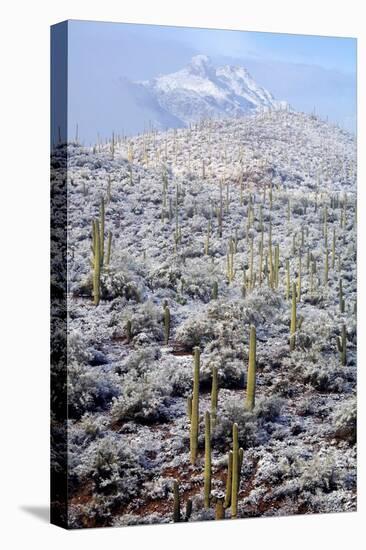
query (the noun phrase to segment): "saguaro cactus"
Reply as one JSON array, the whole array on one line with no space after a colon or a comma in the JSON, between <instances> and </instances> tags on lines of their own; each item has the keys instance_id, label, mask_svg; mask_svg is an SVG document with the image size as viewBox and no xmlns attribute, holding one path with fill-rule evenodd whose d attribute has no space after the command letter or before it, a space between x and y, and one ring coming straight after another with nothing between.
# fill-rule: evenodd
<instances>
[{"instance_id":1,"label":"saguaro cactus","mask_svg":"<svg viewBox=\"0 0 366 550\"><path fill-rule=\"evenodd\" d=\"M339 284L339 300L340 312L343 313L344 313L345 309L345 301L343 297L343 288L342 279L340 279Z\"/></svg>"},{"instance_id":2,"label":"saguaro cactus","mask_svg":"<svg viewBox=\"0 0 366 550\"><path fill-rule=\"evenodd\" d=\"M218 297L218 284L216 280L213 284L212 296L213 297L211 298L216 300Z\"/></svg>"},{"instance_id":3,"label":"saguaro cactus","mask_svg":"<svg viewBox=\"0 0 366 550\"><path fill-rule=\"evenodd\" d=\"M102 196L101 200L100 209L100 265L103 266L104 262L104 242L105 222L105 210L104 199Z\"/></svg>"},{"instance_id":4,"label":"saguaro cactus","mask_svg":"<svg viewBox=\"0 0 366 550\"><path fill-rule=\"evenodd\" d=\"M247 378L247 383L246 408L249 410L253 410L255 402L256 371L256 328L252 325L250 329L249 354L249 360Z\"/></svg>"},{"instance_id":5,"label":"saguaro cactus","mask_svg":"<svg viewBox=\"0 0 366 550\"><path fill-rule=\"evenodd\" d=\"M289 259L286 259L286 299L289 300L290 294L290 268Z\"/></svg>"},{"instance_id":6,"label":"saguaro cactus","mask_svg":"<svg viewBox=\"0 0 366 550\"><path fill-rule=\"evenodd\" d=\"M279 280L279 246L277 243L275 246L274 271L274 275L273 284L274 288L278 288Z\"/></svg>"},{"instance_id":7,"label":"saguaro cactus","mask_svg":"<svg viewBox=\"0 0 366 550\"><path fill-rule=\"evenodd\" d=\"M126 325L127 343L130 343L132 339L132 325L131 320L127 320Z\"/></svg>"},{"instance_id":8,"label":"saguaro cactus","mask_svg":"<svg viewBox=\"0 0 366 550\"><path fill-rule=\"evenodd\" d=\"M187 398L187 414L189 421L191 421L192 413L192 397L190 394Z\"/></svg>"},{"instance_id":9,"label":"saguaro cactus","mask_svg":"<svg viewBox=\"0 0 366 550\"><path fill-rule=\"evenodd\" d=\"M296 342L296 305L296 283L293 283L292 288L292 303L291 314L290 335L290 349L292 352L295 348Z\"/></svg>"},{"instance_id":10,"label":"saguaro cactus","mask_svg":"<svg viewBox=\"0 0 366 550\"><path fill-rule=\"evenodd\" d=\"M301 251L299 251L299 261L298 274L297 293L297 299L300 303L301 297L301 282L302 266Z\"/></svg>"},{"instance_id":11,"label":"saguaro cactus","mask_svg":"<svg viewBox=\"0 0 366 550\"><path fill-rule=\"evenodd\" d=\"M168 345L170 334L171 317L169 308L167 304L165 304L164 307L164 341L165 345Z\"/></svg>"},{"instance_id":12,"label":"saguaro cactus","mask_svg":"<svg viewBox=\"0 0 366 550\"><path fill-rule=\"evenodd\" d=\"M181 515L180 510L180 504L179 487L178 482L174 479L173 486L174 503L173 508L173 522L180 522Z\"/></svg>"},{"instance_id":13,"label":"saguaro cactus","mask_svg":"<svg viewBox=\"0 0 366 550\"><path fill-rule=\"evenodd\" d=\"M342 366L346 366L347 362L346 341L347 341L346 328L345 324L342 325L341 336L337 336L337 346L340 353L340 357Z\"/></svg>"},{"instance_id":14,"label":"saguaro cactus","mask_svg":"<svg viewBox=\"0 0 366 550\"><path fill-rule=\"evenodd\" d=\"M93 244L92 248L93 256L93 291L94 305L98 306L100 299L100 284L101 262L101 249L100 234L99 221L94 219L93 224Z\"/></svg>"},{"instance_id":15,"label":"saguaro cactus","mask_svg":"<svg viewBox=\"0 0 366 550\"><path fill-rule=\"evenodd\" d=\"M226 489L224 504L224 507L227 508L230 506L231 502L232 480L232 471L233 457L233 453L231 449L228 454L228 466L227 470Z\"/></svg>"},{"instance_id":16,"label":"saguaro cactus","mask_svg":"<svg viewBox=\"0 0 366 550\"><path fill-rule=\"evenodd\" d=\"M329 260L329 253L327 249L325 252L324 271L324 286L327 286L328 284L328 278Z\"/></svg>"},{"instance_id":17,"label":"saguaro cactus","mask_svg":"<svg viewBox=\"0 0 366 550\"><path fill-rule=\"evenodd\" d=\"M194 465L197 457L198 442L199 422L199 384L200 362L200 350L198 346L194 350L194 375L193 386L192 409L191 421L190 444L191 461Z\"/></svg>"},{"instance_id":18,"label":"saguaro cactus","mask_svg":"<svg viewBox=\"0 0 366 550\"><path fill-rule=\"evenodd\" d=\"M239 470L238 466L239 462L239 458L238 431L238 427L237 423L233 423L233 449L232 472L232 481L231 504L231 514L232 518L237 518L237 509L239 486Z\"/></svg>"},{"instance_id":19,"label":"saguaro cactus","mask_svg":"<svg viewBox=\"0 0 366 550\"><path fill-rule=\"evenodd\" d=\"M210 504L211 486L211 420L210 413L206 410L205 417L205 456L204 479L204 502L205 508L209 508Z\"/></svg>"},{"instance_id":20,"label":"saguaro cactus","mask_svg":"<svg viewBox=\"0 0 366 550\"><path fill-rule=\"evenodd\" d=\"M106 264L106 266L109 266L110 262L111 254L112 234L110 230L108 233L107 251Z\"/></svg>"},{"instance_id":21,"label":"saguaro cactus","mask_svg":"<svg viewBox=\"0 0 366 550\"><path fill-rule=\"evenodd\" d=\"M225 517L224 498L220 496L221 497L217 497L215 507L215 519L218 520L224 519Z\"/></svg>"},{"instance_id":22,"label":"saguaro cactus","mask_svg":"<svg viewBox=\"0 0 366 550\"><path fill-rule=\"evenodd\" d=\"M216 366L215 365L212 369L212 378L211 399L211 417L212 427L214 427L216 422L217 413L218 399L218 370Z\"/></svg>"}]
</instances>

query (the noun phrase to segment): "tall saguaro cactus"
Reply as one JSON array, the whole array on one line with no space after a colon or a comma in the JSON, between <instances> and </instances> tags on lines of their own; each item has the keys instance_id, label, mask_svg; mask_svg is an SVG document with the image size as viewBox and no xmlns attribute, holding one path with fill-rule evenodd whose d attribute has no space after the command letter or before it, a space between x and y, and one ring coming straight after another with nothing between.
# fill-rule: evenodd
<instances>
[{"instance_id":1,"label":"tall saguaro cactus","mask_svg":"<svg viewBox=\"0 0 366 550\"><path fill-rule=\"evenodd\" d=\"M197 456L198 443L199 421L199 385L200 363L200 348L195 346L194 353L194 374L193 385L192 408L191 422L190 441L190 446L191 460L192 464L195 464Z\"/></svg>"},{"instance_id":2,"label":"tall saguaro cactus","mask_svg":"<svg viewBox=\"0 0 366 550\"><path fill-rule=\"evenodd\" d=\"M211 486L211 419L209 411L206 411L205 416L205 456L204 479L204 502L205 508L209 508L210 504Z\"/></svg>"},{"instance_id":3,"label":"tall saguaro cactus","mask_svg":"<svg viewBox=\"0 0 366 550\"><path fill-rule=\"evenodd\" d=\"M100 301L100 284L101 262L101 250L100 233L99 222L97 219L93 221L93 243L92 247L93 259L93 295L94 305L98 306Z\"/></svg>"},{"instance_id":4,"label":"tall saguaro cactus","mask_svg":"<svg viewBox=\"0 0 366 550\"><path fill-rule=\"evenodd\" d=\"M340 353L340 357L341 363L342 366L346 366L347 362L347 354L346 343L347 339L346 328L345 324L342 325L341 336L337 336L337 346Z\"/></svg>"},{"instance_id":5,"label":"tall saguaro cactus","mask_svg":"<svg viewBox=\"0 0 366 550\"><path fill-rule=\"evenodd\" d=\"M237 509L239 486L239 455L238 432L238 424L234 422L233 427L233 445L232 476L232 481L231 504L231 514L232 518L237 518Z\"/></svg>"},{"instance_id":6,"label":"tall saguaro cactus","mask_svg":"<svg viewBox=\"0 0 366 550\"><path fill-rule=\"evenodd\" d=\"M250 329L249 352L249 359L247 379L247 384L246 407L249 410L253 410L255 402L256 371L256 328L252 325Z\"/></svg>"},{"instance_id":7,"label":"tall saguaro cactus","mask_svg":"<svg viewBox=\"0 0 366 550\"><path fill-rule=\"evenodd\" d=\"M340 279L339 282L339 302L340 312L343 313L344 313L345 309L345 301L343 295L343 286L342 279Z\"/></svg>"},{"instance_id":8,"label":"tall saguaro cactus","mask_svg":"<svg viewBox=\"0 0 366 550\"><path fill-rule=\"evenodd\" d=\"M101 200L100 209L100 265L103 266L104 264L104 243L105 221L105 210L104 199L102 196Z\"/></svg>"},{"instance_id":9,"label":"tall saguaro cactus","mask_svg":"<svg viewBox=\"0 0 366 550\"><path fill-rule=\"evenodd\" d=\"M170 331L171 319L170 310L167 304L165 304L164 307L164 341L165 345L168 345L170 335Z\"/></svg>"},{"instance_id":10,"label":"tall saguaro cactus","mask_svg":"<svg viewBox=\"0 0 366 550\"><path fill-rule=\"evenodd\" d=\"M227 508L229 507L231 503L232 481L232 474L233 456L233 452L231 449L228 454L228 466L227 470L226 489L224 504L224 507Z\"/></svg>"},{"instance_id":11,"label":"tall saguaro cactus","mask_svg":"<svg viewBox=\"0 0 366 550\"><path fill-rule=\"evenodd\" d=\"M112 236L112 234L110 230L108 233L107 251L107 255L105 264L107 265L105 266L109 266L110 262L111 254Z\"/></svg>"},{"instance_id":12,"label":"tall saguaro cactus","mask_svg":"<svg viewBox=\"0 0 366 550\"><path fill-rule=\"evenodd\" d=\"M293 283L292 288L292 304L291 313L290 334L290 349L292 352L295 348L296 342L296 335L295 337L297 324L296 319L296 300L297 302L296 293L296 283Z\"/></svg>"},{"instance_id":13,"label":"tall saguaro cactus","mask_svg":"<svg viewBox=\"0 0 366 550\"><path fill-rule=\"evenodd\" d=\"M214 427L216 423L217 412L218 402L218 370L216 366L214 366L212 370L212 377L211 400L211 419L212 427Z\"/></svg>"}]
</instances>

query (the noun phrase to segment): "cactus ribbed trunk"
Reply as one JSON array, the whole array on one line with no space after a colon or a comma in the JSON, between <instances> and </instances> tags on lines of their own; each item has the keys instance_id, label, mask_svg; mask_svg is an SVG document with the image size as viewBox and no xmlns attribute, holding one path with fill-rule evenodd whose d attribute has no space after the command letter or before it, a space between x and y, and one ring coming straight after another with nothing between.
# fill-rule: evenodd
<instances>
[{"instance_id":1,"label":"cactus ribbed trunk","mask_svg":"<svg viewBox=\"0 0 366 550\"><path fill-rule=\"evenodd\" d=\"M220 520L225 518L225 511L224 507L223 498L222 497L218 497L216 501L215 510L215 518L216 520Z\"/></svg>"},{"instance_id":2,"label":"cactus ribbed trunk","mask_svg":"<svg viewBox=\"0 0 366 550\"><path fill-rule=\"evenodd\" d=\"M291 314L290 335L290 349L292 352L295 348L296 342L296 335L295 337L296 329L296 285L297 284L293 283L292 288L292 305Z\"/></svg>"},{"instance_id":3,"label":"cactus ribbed trunk","mask_svg":"<svg viewBox=\"0 0 366 550\"><path fill-rule=\"evenodd\" d=\"M204 502L205 508L209 508L210 504L211 488L211 420L210 413L206 410L205 417L205 456L204 479Z\"/></svg>"},{"instance_id":4,"label":"cactus ribbed trunk","mask_svg":"<svg viewBox=\"0 0 366 550\"><path fill-rule=\"evenodd\" d=\"M218 402L218 371L217 367L214 366L212 370L212 378L211 399L211 417L212 427L214 427L216 423L217 412Z\"/></svg>"},{"instance_id":5,"label":"cactus ribbed trunk","mask_svg":"<svg viewBox=\"0 0 366 550\"><path fill-rule=\"evenodd\" d=\"M106 266L109 266L110 264L111 252L112 234L110 230L108 233L107 251L106 264Z\"/></svg>"},{"instance_id":6,"label":"cactus ribbed trunk","mask_svg":"<svg viewBox=\"0 0 366 550\"><path fill-rule=\"evenodd\" d=\"M233 453L231 449L228 454L228 467L227 471L226 488L224 507L227 508L230 506L231 502L232 480L232 471L233 457Z\"/></svg>"},{"instance_id":7,"label":"cactus ribbed trunk","mask_svg":"<svg viewBox=\"0 0 366 550\"><path fill-rule=\"evenodd\" d=\"M251 411L254 408L255 402L256 372L256 328L252 325L250 329L249 352L249 361L247 377L247 387L246 404L246 408Z\"/></svg>"},{"instance_id":8,"label":"cactus ribbed trunk","mask_svg":"<svg viewBox=\"0 0 366 550\"><path fill-rule=\"evenodd\" d=\"M195 464L197 456L198 443L199 421L199 382L200 360L200 350L197 346L194 350L194 375L193 386L192 409L191 423L190 442L190 448L191 460L192 464Z\"/></svg>"},{"instance_id":9,"label":"cactus ribbed trunk","mask_svg":"<svg viewBox=\"0 0 366 550\"><path fill-rule=\"evenodd\" d=\"M337 337L337 344L340 355L341 364L342 366L346 366L347 362L347 349L346 344L347 338L346 327L344 323L342 326L341 334L342 335Z\"/></svg>"},{"instance_id":10,"label":"cactus ribbed trunk","mask_svg":"<svg viewBox=\"0 0 366 550\"><path fill-rule=\"evenodd\" d=\"M170 334L170 325L171 319L169 307L166 305L164 308L164 341L165 345L168 345Z\"/></svg>"},{"instance_id":11,"label":"cactus ribbed trunk","mask_svg":"<svg viewBox=\"0 0 366 550\"><path fill-rule=\"evenodd\" d=\"M93 265L94 269L93 276L93 289L94 305L98 306L100 301L100 282L101 260L101 252L100 231L99 224L98 220L94 220L93 227L93 248L94 256Z\"/></svg>"},{"instance_id":12,"label":"cactus ribbed trunk","mask_svg":"<svg viewBox=\"0 0 366 550\"><path fill-rule=\"evenodd\" d=\"M233 423L233 449L232 472L232 481L231 504L231 517L236 519L237 515L238 492L239 490L239 455L238 432L238 427L237 423Z\"/></svg>"},{"instance_id":13,"label":"cactus ribbed trunk","mask_svg":"<svg viewBox=\"0 0 366 550\"><path fill-rule=\"evenodd\" d=\"M192 415L192 396L189 395L187 398L187 414L189 421L191 421Z\"/></svg>"},{"instance_id":14,"label":"cactus ribbed trunk","mask_svg":"<svg viewBox=\"0 0 366 550\"><path fill-rule=\"evenodd\" d=\"M104 243L105 221L105 210L104 199L102 196L101 200L100 211L100 262L101 268L104 264Z\"/></svg>"}]
</instances>

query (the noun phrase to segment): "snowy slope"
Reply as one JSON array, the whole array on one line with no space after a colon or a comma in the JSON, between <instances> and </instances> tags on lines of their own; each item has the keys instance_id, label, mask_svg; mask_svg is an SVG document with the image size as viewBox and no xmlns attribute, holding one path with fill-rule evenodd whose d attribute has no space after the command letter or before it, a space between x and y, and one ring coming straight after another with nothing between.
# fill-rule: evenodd
<instances>
[{"instance_id":1,"label":"snowy slope","mask_svg":"<svg viewBox=\"0 0 366 550\"><path fill-rule=\"evenodd\" d=\"M166 75L162 75L149 81L145 81L141 83L152 94L163 109L182 121L185 125L203 118L212 117L236 117L267 110L276 110L287 108L287 102L275 100L269 91L259 86L244 67L227 65L216 68L212 65L209 58L204 55L196 55L187 66L176 72Z\"/></svg>"},{"instance_id":2,"label":"snowy slope","mask_svg":"<svg viewBox=\"0 0 366 550\"><path fill-rule=\"evenodd\" d=\"M239 424L239 443L245 451L239 482L238 518L348 511L356 510L356 313L356 139L312 115L277 110L237 119L205 121L183 128L125 138L88 148L72 143L67 148L68 176L67 181L68 333L68 401L69 528L173 522L173 482L178 481L183 522L189 498L193 508L189 521L214 519L216 495L225 493L228 451L232 448L232 422ZM91 266L92 220L100 216L101 197L105 200L105 244L112 235L110 261L102 273L102 299L97 307L92 303ZM212 434L212 498L209 509L204 507L204 419L211 406L211 379L213 366L219 370L218 414ZM193 393L193 345L201 346L199 456L194 466L190 458L190 423L187 414L187 397ZM251 323L257 326L256 405L252 412L244 410ZM301 291L296 305L298 318L295 350L289 350L291 300L287 298L287 273ZM52 197L65 193L62 147L57 147L53 159ZM278 245L278 287L270 287L270 234L274 249ZM344 324L346 328L347 365L341 365L337 342ZM169 342L165 345L163 312L167 300L171 318ZM228 279L228 255L231 243L234 274ZM343 312L339 306L340 280L345 303ZM253 286L249 285L253 257ZM225 518L231 518L230 508L225 509ZM217 282L217 299L211 292ZM56 446L55 467L59 464Z\"/></svg>"}]
</instances>

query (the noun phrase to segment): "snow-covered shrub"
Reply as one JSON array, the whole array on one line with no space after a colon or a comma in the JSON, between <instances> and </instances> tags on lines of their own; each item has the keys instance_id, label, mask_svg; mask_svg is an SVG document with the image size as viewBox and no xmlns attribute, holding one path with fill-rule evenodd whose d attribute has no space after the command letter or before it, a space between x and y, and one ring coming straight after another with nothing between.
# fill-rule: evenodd
<instances>
[{"instance_id":1,"label":"snow-covered shrub","mask_svg":"<svg viewBox=\"0 0 366 550\"><path fill-rule=\"evenodd\" d=\"M253 412L257 417L266 421L272 421L279 417L282 408L285 402L285 400L275 395L270 397L263 397L257 400L255 407Z\"/></svg>"},{"instance_id":2,"label":"snow-covered shrub","mask_svg":"<svg viewBox=\"0 0 366 550\"><path fill-rule=\"evenodd\" d=\"M244 408L244 394L243 399L233 398L227 399L224 403L217 416L217 420L214 428L212 434L213 445L217 448L224 450L228 448L232 443L232 426L235 421L238 425L239 444L245 449L256 444L257 440L257 428L255 416Z\"/></svg>"},{"instance_id":3,"label":"snow-covered shrub","mask_svg":"<svg viewBox=\"0 0 366 550\"><path fill-rule=\"evenodd\" d=\"M341 371L333 366L328 366L320 364L318 365L310 365L305 368L303 374L303 381L312 385L317 390L321 392L332 392L341 393L344 388L344 379Z\"/></svg>"},{"instance_id":4,"label":"snow-covered shrub","mask_svg":"<svg viewBox=\"0 0 366 550\"><path fill-rule=\"evenodd\" d=\"M171 396L186 396L190 391L192 387L192 368L190 367L179 365L172 365L169 363L164 365L161 369L161 376L165 378L171 387Z\"/></svg>"},{"instance_id":5,"label":"snow-covered shrub","mask_svg":"<svg viewBox=\"0 0 366 550\"><path fill-rule=\"evenodd\" d=\"M136 370L132 370L125 374L121 379L121 392L118 398L114 398L111 413L113 422L121 422L131 420L135 420L139 422L147 422L166 421L168 418L167 402L172 390L172 386L163 374L153 369L140 377Z\"/></svg>"},{"instance_id":6,"label":"snow-covered shrub","mask_svg":"<svg viewBox=\"0 0 366 550\"><path fill-rule=\"evenodd\" d=\"M182 272L180 267L175 263L171 261L166 261L157 268L155 267L149 274L149 283L152 289L164 288L171 289L175 290L182 276Z\"/></svg>"},{"instance_id":7,"label":"snow-covered shrub","mask_svg":"<svg viewBox=\"0 0 366 550\"><path fill-rule=\"evenodd\" d=\"M123 271L116 271L110 270L110 271L102 273L100 280L101 287L100 291L102 300L112 300L118 297L124 297L128 300L132 300L138 302L141 300L142 291L140 289L137 281L130 278L130 274Z\"/></svg>"},{"instance_id":8,"label":"snow-covered shrub","mask_svg":"<svg viewBox=\"0 0 366 550\"><path fill-rule=\"evenodd\" d=\"M135 350L132 350L129 354L121 363L116 369L119 374L123 374L130 371L135 370L139 376L150 370L151 366L155 361L159 359L161 355L160 349L157 345L147 346L147 347Z\"/></svg>"},{"instance_id":9,"label":"snow-covered shrub","mask_svg":"<svg viewBox=\"0 0 366 550\"><path fill-rule=\"evenodd\" d=\"M204 384L211 384L213 366L218 368L218 374L219 386L226 388L244 388L244 383L246 370L243 355L243 346L241 342L239 348L224 346L218 348L218 340L209 345L205 348L205 352L202 357L202 365L200 373L200 381Z\"/></svg>"},{"instance_id":10,"label":"snow-covered shrub","mask_svg":"<svg viewBox=\"0 0 366 550\"><path fill-rule=\"evenodd\" d=\"M186 349L191 350L194 346L206 343L215 337L216 323L207 317L206 312L204 311L200 313L192 315L179 326L176 331L176 341Z\"/></svg>"},{"instance_id":11,"label":"snow-covered shrub","mask_svg":"<svg viewBox=\"0 0 366 550\"><path fill-rule=\"evenodd\" d=\"M214 283L220 281L220 272L218 267L210 261L202 257L202 249L199 254L201 257L187 260L185 265L182 270L183 286L183 292L194 299L199 299L207 303L212 297Z\"/></svg>"},{"instance_id":12,"label":"snow-covered shrub","mask_svg":"<svg viewBox=\"0 0 366 550\"><path fill-rule=\"evenodd\" d=\"M160 309L150 300L129 308L125 308L121 318L121 330L125 332L127 322L131 321L131 330L133 343L139 344L138 340L134 341L138 335L144 334L146 337L146 341L154 342L162 340L163 336L163 309Z\"/></svg>"},{"instance_id":13,"label":"snow-covered shrub","mask_svg":"<svg viewBox=\"0 0 366 550\"><path fill-rule=\"evenodd\" d=\"M78 418L88 411L105 410L108 406L113 398L119 394L119 380L118 375L95 368L73 363L68 366L68 382L67 386L68 396L69 415L73 418Z\"/></svg>"},{"instance_id":14,"label":"snow-covered shrub","mask_svg":"<svg viewBox=\"0 0 366 550\"><path fill-rule=\"evenodd\" d=\"M68 335L67 340L67 356L68 364L77 364L84 365L88 364L92 357L91 352L87 348L87 343L80 331L74 330Z\"/></svg>"},{"instance_id":15,"label":"snow-covered shrub","mask_svg":"<svg viewBox=\"0 0 366 550\"><path fill-rule=\"evenodd\" d=\"M338 406L333 413L331 418L333 425L335 435L337 438L345 440L352 444L356 443L357 423L357 403L355 397L351 397L346 401Z\"/></svg>"},{"instance_id":16,"label":"snow-covered shrub","mask_svg":"<svg viewBox=\"0 0 366 550\"><path fill-rule=\"evenodd\" d=\"M238 425L239 444L245 449L263 443L268 440L267 423L275 422L279 415L285 401L277 396L265 397L258 399L253 411L248 411L245 407L244 392L243 399L235 397L226 400L219 412L217 419L217 423L213 431L213 441L220 447L231 444L232 438L232 426L235 421Z\"/></svg>"},{"instance_id":17,"label":"snow-covered shrub","mask_svg":"<svg viewBox=\"0 0 366 550\"><path fill-rule=\"evenodd\" d=\"M75 507L72 514L75 526L81 526L85 520L85 514L91 521L91 526L109 524L112 510L138 496L143 482L147 477L147 473L143 466L142 459L142 453L138 453L123 439L112 433L94 441L83 450L75 449L81 456L78 464L71 468L70 472L77 484L74 491L88 483L92 482L92 492L90 502Z\"/></svg>"}]
</instances>

